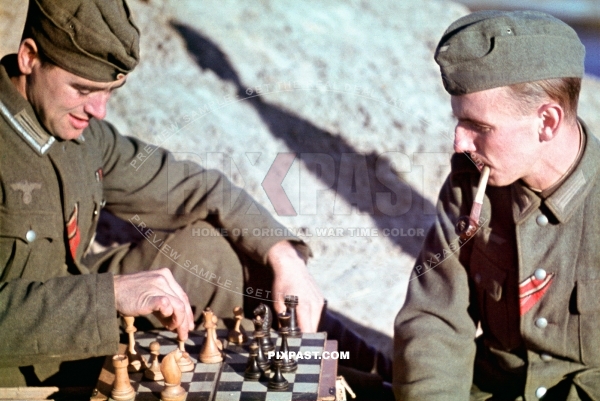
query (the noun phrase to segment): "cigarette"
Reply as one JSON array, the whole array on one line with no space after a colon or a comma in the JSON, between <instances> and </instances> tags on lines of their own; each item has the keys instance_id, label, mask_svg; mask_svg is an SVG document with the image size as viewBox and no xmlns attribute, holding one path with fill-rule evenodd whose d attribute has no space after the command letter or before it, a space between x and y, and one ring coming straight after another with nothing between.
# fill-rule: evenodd
<instances>
[{"instance_id":1,"label":"cigarette","mask_svg":"<svg viewBox=\"0 0 600 401\"><path fill-rule=\"evenodd\" d=\"M471 224L478 224L481 212L485 191L489 177L490 172L490 168L488 166L484 166L482 170L474 201L472 207L470 215Z\"/></svg>"}]
</instances>

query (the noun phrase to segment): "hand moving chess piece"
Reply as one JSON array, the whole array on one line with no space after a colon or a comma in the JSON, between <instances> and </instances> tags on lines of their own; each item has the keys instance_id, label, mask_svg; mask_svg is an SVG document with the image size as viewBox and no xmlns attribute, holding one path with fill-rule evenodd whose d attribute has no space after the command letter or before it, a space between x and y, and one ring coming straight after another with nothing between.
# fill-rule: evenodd
<instances>
[{"instance_id":1,"label":"hand moving chess piece","mask_svg":"<svg viewBox=\"0 0 600 401\"><path fill-rule=\"evenodd\" d=\"M134 334L137 330L134 325L134 317L124 316L123 318L126 324L126 328L125 330L128 334L128 343L127 356L129 360L129 364L128 369L129 372L136 372L147 369L148 365L146 361L141 354L136 351L135 346L135 341Z\"/></svg>"},{"instance_id":2,"label":"hand moving chess piece","mask_svg":"<svg viewBox=\"0 0 600 401\"><path fill-rule=\"evenodd\" d=\"M297 337L301 336L301 328L298 326L297 321L296 312L296 308L298 304L298 297L293 295L286 295L285 298L284 303L286 306L286 313L290 315L289 334L290 337Z\"/></svg>"},{"instance_id":3,"label":"hand moving chess piece","mask_svg":"<svg viewBox=\"0 0 600 401\"><path fill-rule=\"evenodd\" d=\"M147 379L155 381L160 381L164 379L162 373L160 369L160 364L158 360L160 353L160 345L157 341L153 341L150 345L151 358L150 361L150 367L145 370L144 375Z\"/></svg>"},{"instance_id":4,"label":"hand moving chess piece","mask_svg":"<svg viewBox=\"0 0 600 401\"><path fill-rule=\"evenodd\" d=\"M216 318L210 309L211 308L207 308L203 311L204 319L204 327L206 331L206 336L199 355L199 360L203 363L218 363L223 360L222 355L217 343L216 334Z\"/></svg>"},{"instance_id":5,"label":"hand moving chess piece","mask_svg":"<svg viewBox=\"0 0 600 401\"><path fill-rule=\"evenodd\" d=\"M115 378L113 388L111 392L111 397L116 401L127 401L132 400L135 396L135 392L130 382L127 370L128 364L128 359L126 355L119 354L114 356L112 362L115 372Z\"/></svg>"},{"instance_id":6,"label":"hand moving chess piece","mask_svg":"<svg viewBox=\"0 0 600 401\"><path fill-rule=\"evenodd\" d=\"M241 321L243 318L243 308L239 307L235 307L233 311L235 320L235 325L233 329L228 333L228 341L234 344L240 345L246 342L247 338L246 334L242 330L241 325Z\"/></svg>"},{"instance_id":7,"label":"hand moving chess piece","mask_svg":"<svg viewBox=\"0 0 600 401\"><path fill-rule=\"evenodd\" d=\"M179 340L178 338L179 349L182 353L182 356L178 363L181 372L186 372L193 371L194 369L194 363L190 357L188 352L185 351L185 341Z\"/></svg>"},{"instance_id":8,"label":"hand moving chess piece","mask_svg":"<svg viewBox=\"0 0 600 401\"><path fill-rule=\"evenodd\" d=\"M180 350L176 349L165 356L160 366L160 369L164 377L164 382L165 386L161 394L162 401L182 401L186 396L186 392L181 385L181 372L178 365L178 362L181 358L182 354Z\"/></svg>"}]
</instances>

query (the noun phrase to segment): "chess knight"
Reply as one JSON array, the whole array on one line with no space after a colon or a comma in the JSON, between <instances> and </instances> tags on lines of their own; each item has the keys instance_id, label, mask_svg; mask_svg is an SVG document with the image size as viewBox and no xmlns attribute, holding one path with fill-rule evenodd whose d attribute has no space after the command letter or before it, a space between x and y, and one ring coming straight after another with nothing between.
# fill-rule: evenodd
<instances>
[{"instance_id":1,"label":"chess knight","mask_svg":"<svg viewBox=\"0 0 600 401\"><path fill-rule=\"evenodd\" d=\"M228 316L233 307L249 300L230 288L244 288L244 268L253 276L267 277L273 294L303 294L297 317L303 332L317 331L324 300L305 265L312 252L303 241L293 236L235 236L238 228L287 231L241 188L235 188L220 171L206 170L192 162L178 161L167 150L149 145L133 136L125 136L104 119L109 96L124 84L139 61L139 31L124 0L31 0L19 52L2 58L0 70L0 177L2 190L0 200L0 385L22 386L33 383L49 385L77 385L77 377L87 370L65 362L116 353L119 339L117 312L125 316L148 316L150 323L176 330L183 341L207 305L219 316ZM97 253L89 252L102 213L106 212L153 231L153 241L145 238ZM232 286L226 290L192 274L179 266L171 251L192 262L204 265L216 276L228 278ZM191 233L224 228L230 235L197 238ZM282 299L274 304L277 313L286 310ZM232 206L223 199L237 199Z\"/></svg>"}]
</instances>

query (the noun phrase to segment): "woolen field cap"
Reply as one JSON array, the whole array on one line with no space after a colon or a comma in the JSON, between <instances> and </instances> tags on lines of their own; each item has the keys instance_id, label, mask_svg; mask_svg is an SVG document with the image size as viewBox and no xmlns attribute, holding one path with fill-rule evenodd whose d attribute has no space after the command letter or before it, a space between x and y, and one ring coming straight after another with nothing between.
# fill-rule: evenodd
<instances>
[{"instance_id":1,"label":"woolen field cap","mask_svg":"<svg viewBox=\"0 0 600 401\"><path fill-rule=\"evenodd\" d=\"M113 81L132 71L139 61L139 31L133 22L128 8L124 0L30 0L25 31L25 35L31 37L50 61L62 68L81 77L98 82L108 82Z\"/></svg>"},{"instance_id":2,"label":"woolen field cap","mask_svg":"<svg viewBox=\"0 0 600 401\"><path fill-rule=\"evenodd\" d=\"M460 95L508 85L554 78L573 77L582 77L584 73L584 63L585 49L575 31L565 23L545 13L533 11L479 11L458 19L445 32L436 49L435 59L440 67L445 90L452 95Z\"/></svg>"}]
</instances>

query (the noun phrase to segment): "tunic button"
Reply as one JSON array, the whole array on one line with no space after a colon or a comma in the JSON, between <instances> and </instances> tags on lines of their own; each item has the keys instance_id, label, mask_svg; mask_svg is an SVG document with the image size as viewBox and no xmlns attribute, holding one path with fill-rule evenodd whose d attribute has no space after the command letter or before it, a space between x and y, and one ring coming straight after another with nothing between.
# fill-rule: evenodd
<instances>
[{"instance_id":1,"label":"tunic button","mask_svg":"<svg viewBox=\"0 0 600 401\"><path fill-rule=\"evenodd\" d=\"M535 321L535 325L539 328L543 328L542 329L547 327L548 323L547 319L542 317L543 318L540 318Z\"/></svg>"},{"instance_id":2,"label":"tunic button","mask_svg":"<svg viewBox=\"0 0 600 401\"><path fill-rule=\"evenodd\" d=\"M26 234L26 238L28 242L32 242L35 241L36 237L36 234L34 230L28 230Z\"/></svg>"},{"instance_id":3,"label":"tunic button","mask_svg":"<svg viewBox=\"0 0 600 401\"><path fill-rule=\"evenodd\" d=\"M538 216L536 220L536 221L538 225L543 227L547 225L549 221L547 217L546 216L542 214L543 215Z\"/></svg>"},{"instance_id":4,"label":"tunic button","mask_svg":"<svg viewBox=\"0 0 600 401\"><path fill-rule=\"evenodd\" d=\"M547 273L544 269L540 268L535 270L534 275L537 280L543 280L546 278L547 274Z\"/></svg>"},{"instance_id":5,"label":"tunic button","mask_svg":"<svg viewBox=\"0 0 600 401\"><path fill-rule=\"evenodd\" d=\"M536 391L535 393L536 397L540 399L541 398L546 394L547 390L545 387L539 387Z\"/></svg>"},{"instance_id":6,"label":"tunic button","mask_svg":"<svg viewBox=\"0 0 600 401\"><path fill-rule=\"evenodd\" d=\"M543 361L546 362L552 361L553 357L550 355L546 353L542 353L540 356Z\"/></svg>"}]
</instances>

